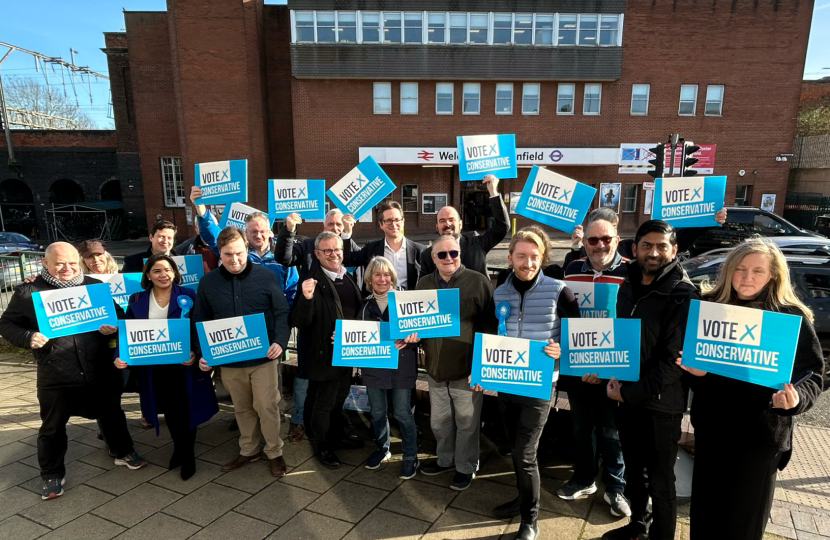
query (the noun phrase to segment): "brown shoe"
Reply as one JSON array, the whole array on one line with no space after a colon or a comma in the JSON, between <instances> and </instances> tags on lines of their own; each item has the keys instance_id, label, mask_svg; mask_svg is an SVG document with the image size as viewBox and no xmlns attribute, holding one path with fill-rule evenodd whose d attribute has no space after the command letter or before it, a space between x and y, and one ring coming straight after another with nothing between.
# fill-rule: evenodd
<instances>
[{"instance_id":1,"label":"brown shoe","mask_svg":"<svg viewBox=\"0 0 830 540\"><path fill-rule=\"evenodd\" d=\"M287 469L287 465L282 455L270 460L270 469L272 477L282 477L286 475Z\"/></svg>"},{"instance_id":2,"label":"brown shoe","mask_svg":"<svg viewBox=\"0 0 830 540\"><path fill-rule=\"evenodd\" d=\"M303 425L291 423L289 432L288 436L289 442L298 442L303 439L305 434Z\"/></svg>"},{"instance_id":3,"label":"brown shoe","mask_svg":"<svg viewBox=\"0 0 830 540\"><path fill-rule=\"evenodd\" d=\"M245 465L250 462L255 462L261 458L261 452L259 452L251 456L247 456L239 455L232 461L223 465L222 470L226 472L237 469Z\"/></svg>"}]
</instances>

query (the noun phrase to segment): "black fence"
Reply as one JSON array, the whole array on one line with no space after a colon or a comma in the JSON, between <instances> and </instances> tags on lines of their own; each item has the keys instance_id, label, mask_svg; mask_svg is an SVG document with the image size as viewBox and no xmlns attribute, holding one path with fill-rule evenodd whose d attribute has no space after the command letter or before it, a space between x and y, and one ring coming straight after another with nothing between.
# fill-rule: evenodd
<instances>
[{"instance_id":1,"label":"black fence","mask_svg":"<svg viewBox=\"0 0 830 540\"><path fill-rule=\"evenodd\" d=\"M783 217L799 227L811 230L815 230L816 226L816 218L821 215L830 214L830 197L824 197L820 194L788 192L786 199L783 213Z\"/></svg>"}]
</instances>

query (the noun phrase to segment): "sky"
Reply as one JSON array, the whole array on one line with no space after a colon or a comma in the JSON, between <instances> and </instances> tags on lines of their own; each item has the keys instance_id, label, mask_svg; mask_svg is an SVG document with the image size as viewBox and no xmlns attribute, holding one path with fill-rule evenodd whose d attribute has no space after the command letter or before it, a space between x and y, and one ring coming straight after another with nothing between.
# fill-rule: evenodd
<instances>
[{"instance_id":1,"label":"sky","mask_svg":"<svg viewBox=\"0 0 830 540\"><path fill-rule=\"evenodd\" d=\"M0 0L0 41L8 43L54 57L61 56L68 61L71 48L75 50L75 64L106 75L107 71L106 55L99 50L104 46L103 32L124 30L122 8L129 11L166 10L166 0ZM830 0L816 0L810 34L804 75L804 79L815 79L830 75ZM76 77L76 89L79 106L102 128L113 127L109 102L109 84L107 80L92 78L87 85L86 76L82 81ZM0 74L4 78L16 76L34 76L46 83L42 72L35 71L35 62L30 55L14 50L0 66ZM49 82L63 90L64 86L59 81L59 73L50 72ZM75 99L71 85L67 82L65 89L69 98ZM266 3L286 3L279 0L266 0ZM0 46L0 58L8 49Z\"/></svg>"}]
</instances>

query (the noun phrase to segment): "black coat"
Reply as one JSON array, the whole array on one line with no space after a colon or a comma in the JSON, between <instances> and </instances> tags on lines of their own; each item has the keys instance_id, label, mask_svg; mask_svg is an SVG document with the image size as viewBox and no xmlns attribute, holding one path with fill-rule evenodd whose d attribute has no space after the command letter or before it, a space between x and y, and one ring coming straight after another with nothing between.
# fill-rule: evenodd
<instances>
[{"instance_id":1,"label":"black coat","mask_svg":"<svg viewBox=\"0 0 830 540\"><path fill-rule=\"evenodd\" d=\"M417 380L417 344L409 344L398 352L398 369L361 368L363 383L368 387L383 389L409 389L414 388ZM359 318L365 321L383 321L388 322L389 313L387 308L382 313L374 297L369 297L364 302Z\"/></svg>"},{"instance_id":2,"label":"black coat","mask_svg":"<svg viewBox=\"0 0 830 540\"><path fill-rule=\"evenodd\" d=\"M300 241L296 241L296 232L290 232L284 227L279 231L274 249L272 250L276 262L288 267L298 267L300 284L310 276L314 276L319 267L319 263L314 252L314 244L317 237L308 237ZM349 243L351 251L358 251L359 247L352 239L343 243Z\"/></svg>"},{"instance_id":3,"label":"black coat","mask_svg":"<svg viewBox=\"0 0 830 540\"><path fill-rule=\"evenodd\" d=\"M113 351L117 334L106 336L96 331L49 339L44 347L32 350L37 364L37 388L74 387L92 385L110 385L114 391L120 392L121 386L120 376L113 363ZM39 331L32 298L32 292L57 290L39 275L33 282L19 285L12 296L8 306L0 318L0 335L17 347L29 349L33 333ZM85 276L82 285L97 284L101 281ZM115 308L119 318L123 318L123 311L116 303Z\"/></svg>"},{"instance_id":4,"label":"black coat","mask_svg":"<svg viewBox=\"0 0 830 540\"><path fill-rule=\"evenodd\" d=\"M144 260L150 258L153 254L152 247L148 247L146 251L124 257L123 266L120 273L137 272L143 272Z\"/></svg>"},{"instance_id":5,"label":"black coat","mask_svg":"<svg viewBox=\"0 0 830 540\"><path fill-rule=\"evenodd\" d=\"M384 256L385 244L385 238L369 242L362 248L355 251L351 249L351 242L344 242L343 265L349 267L359 266L365 269L373 257L378 256ZM422 244L406 239L406 255L407 263L406 290L414 290L420 277L421 267L421 253L428 248Z\"/></svg>"}]
</instances>

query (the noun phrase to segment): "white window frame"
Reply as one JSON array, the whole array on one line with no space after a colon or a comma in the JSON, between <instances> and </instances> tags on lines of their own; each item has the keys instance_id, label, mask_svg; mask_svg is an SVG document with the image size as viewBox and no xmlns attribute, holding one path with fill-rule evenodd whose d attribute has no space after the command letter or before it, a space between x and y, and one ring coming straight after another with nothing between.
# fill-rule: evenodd
<instances>
[{"instance_id":1,"label":"white window frame","mask_svg":"<svg viewBox=\"0 0 830 540\"><path fill-rule=\"evenodd\" d=\"M556 46L557 36L557 15L549 13L541 13L539 14L533 13L532 38L531 44L535 46L547 47ZM547 17L551 17L551 43L537 43L536 39L537 27L537 22L540 15Z\"/></svg>"},{"instance_id":2,"label":"white window frame","mask_svg":"<svg viewBox=\"0 0 830 540\"><path fill-rule=\"evenodd\" d=\"M400 83L400 114L405 115L418 115L418 83L416 82L405 81ZM415 93L415 97L413 98L404 96L404 85L410 85L414 87ZM414 101L415 108L414 112L405 112L405 103L409 102Z\"/></svg>"},{"instance_id":3,"label":"white window frame","mask_svg":"<svg viewBox=\"0 0 830 540\"><path fill-rule=\"evenodd\" d=\"M463 82L462 85L462 115L480 115L481 107L481 83L471 82ZM474 112L468 112L464 110L465 92L464 88L469 85L472 86L474 85L477 89L477 99L476 97L477 107Z\"/></svg>"},{"instance_id":4,"label":"white window frame","mask_svg":"<svg viewBox=\"0 0 830 540\"><path fill-rule=\"evenodd\" d=\"M554 34L552 41L555 46L570 47L574 47L579 45L579 14L567 13L563 13L561 14L557 13L554 22L555 23ZM562 15L576 17L575 24L576 24L574 32L574 43L560 44L559 41L559 26Z\"/></svg>"},{"instance_id":5,"label":"white window frame","mask_svg":"<svg viewBox=\"0 0 830 540\"><path fill-rule=\"evenodd\" d=\"M408 11L404 11L402 15L402 44L414 45L423 44L425 43L424 39L425 17L425 12ZM419 41L406 41L406 15L415 15L418 14L421 16L420 37Z\"/></svg>"},{"instance_id":6,"label":"white window frame","mask_svg":"<svg viewBox=\"0 0 830 540\"><path fill-rule=\"evenodd\" d=\"M577 18L578 19L577 30L577 34L576 45L584 47L593 47L598 46L599 41L600 23L600 14L588 13L590 14L579 14ZM595 32L595 39L594 43L581 44L581 37L583 16L589 17L594 17L596 21Z\"/></svg>"},{"instance_id":7,"label":"white window frame","mask_svg":"<svg viewBox=\"0 0 830 540\"><path fill-rule=\"evenodd\" d=\"M431 45L447 44L449 41L449 12L431 11L427 11L426 14L425 33L424 44ZM429 14L443 14L444 18L444 37L443 41L431 43L429 40Z\"/></svg>"},{"instance_id":8,"label":"white window frame","mask_svg":"<svg viewBox=\"0 0 830 540\"><path fill-rule=\"evenodd\" d=\"M642 184L627 183L623 185L621 197L621 213L636 213L637 209L638 198L638 194L641 188L642 188ZM626 197L628 189L633 191L633 206L631 210L626 210L626 201L632 199L632 197Z\"/></svg>"},{"instance_id":9,"label":"white window frame","mask_svg":"<svg viewBox=\"0 0 830 540\"><path fill-rule=\"evenodd\" d=\"M619 15L613 14L599 14L598 22L597 39L597 45L602 47L619 46L619 35L621 26L621 20ZM602 28L602 20L603 16L608 18L613 17L617 17L617 34L616 38L613 43L605 44L601 42Z\"/></svg>"},{"instance_id":10,"label":"white window frame","mask_svg":"<svg viewBox=\"0 0 830 540\"><path fill-rule=\"evenodd\" d=\"M159 162L161 171L162 189L164 200L164 206L176 208L185 207L182 167L182 158L173 156L164 156L159 158Z\"/></svg>"},{"instance_id":11,"label":"white window frame","mask_svg":"<svg viewBox=\"0 0 830 540\"><path fill-rule=\"evenodd\" d=\"M373 114L392 114L392 110L391 105L392 101L391 82L373 82ZM385 85L388 90L389 98L381 97L377 97L377 90L381 85ZM379 99L384 100L388 100L388 111L378 111L377 103Z\"/></svg>"},{"instance_id":12,"label":"white window frame","mask_svg":"<svg viewBox=\"0 0 830 540\"><path fill-rule=\"evenodd\" d=\"M447 204L449 201L447 193L423 193L421 196L421 206L422 214L429 215L434 215L438 213L441 207L438 206L438 204L434 204L435 212L427 212L422 210L426 207L425 202L426 197L444 197Z\"/></svg>"},{"instance_id":13,"label":"white window frame","mask_svg":"<svg viewBox=\"0 0 830 540\"><path fill-rule=\"evenodd\" d=\"M328 44L333 43L337 43L337 10L315 10L314 13L315 39L315 43L323 43ZM323 42L319 41L319 30L320 26L318 23L318 15L320 12L331 13L333 14L333 25L332 30L334 38L332 41L325 41Z\"/></svg>"},{"instance_id":14,"label":"white window frame","mask_svg":"<svg viewBox=\"0 0 830 540\"><path fill-rule=\"evenodd\" d=\"M452 115L454 112L454 83L450 82L445 82L436 82L435 93L435 115ZM438 90L441 85L449 85L451 90L450 95L451 96L450 101L451 106L449 111L438 111L438 104L439 100L438 95Z\"/></svg>"},{"instance_id":15,"label":"white window frame","mask_svg":"<svg viewBox=\"0 0 830 540\"><path fill-rule=\"evenodd\" d=\"M650 83L633 83L631 92L630 115L635 116L647 116L648 112L650 97ZM635 102L635 97L634 90L635 86L646 86L645 112L635 112L633 106Z\"/></svg>"},{"instance_id":16,"label":"white window frame","mask_svg":"<svg viewBox=\"0 0 830 540\"><path fill-rule=\"evenodd\" d=\"M496 83L495 96L494 102L495 101L494 109L496 115L513 115L513 104L514 98L513 87L513 83ZM499 101L498 95L499 87L502 87L502 91L509 87L510 91L510 106L509 111L499 111L498 105Z\"/></svg>"},{"instance_id":17,"label":"white window frame","mask_svg":"<svg viewBox=\"0 0 830 540\"><path fill-rule=\"evenodd\" d=\"M467 44L479 46L480 45L492 45L492 17L490 13L477 11L475 12L468 12L467 27ZM483 43L471 41L472 30L471 23L472 18L474 15L478 16L482 15L487 17L487 23L484 27L486 34L485 39Z\"/></svg>"},{"instance_id":18,"label":"white window frame","mask_svg":"<svg viewBox=\"0 0 830 540\"><path fill-rule=\"evenodd\" d=\"M360 23L358 15L358 11L354 10L345 10L341 11L335 11L335 38L337 43L359 43L359 32L358 28ZM341 28L340 16L344 13L351 13L355 15L355 21L354 19L355 29L355 41L350 41L342 42L340 38Z\"/></svg>"},{"instance_id":19,"label":"white window frame","mask_svg":"<svg viewBox=\"0 0 830 540\"><path fill-rule=\"evenodd\" d=\"M707 91L706 98L704 106L704 116L722 116L724 96L725 90L725 85L719 84L712 85L707 85ZM710 100L709 95L709 90L716 88L720 88L720 100ZM710 103L718 103L718 113L709 113L707 109Z\"/></svg>"},{"instance_id":20,"label":"white window frame","mask_svg":"<svg viewBox=\"0 0 830 540\"><path fill-rule=\"evenodd\" d=\"M540 115L541 87L541 83L523 83L522 92L522 115ZM536 101L536 112L527 112L525 109L525 92L528 87L533 87L534 85L536 88L536 93L535 97Z\"/></svg>"},{"instance_id":21,"label":"white window frame","mask_svg":"<svg viewBox=\"0 0 830 540\"><path fill-rule=\"evenodd\" d=\"M601 114L602 90L602 83L585 83L583 89L583 115L589 115L593 116ZM598 103L597 110L596 112L590 112L586 111L586 107L588 103L588 94L587 90L589 86L595 86L599 88L599 93L596 99Z\"/></svg>"},{"instance_id":22,"label":"white window frame","mask_svg":"<svg viewBox=\"0 0 830 540\"><path fill-rule=\"evenodd\" d=\"M515 19L514 15L511 13L505 13L501 12L499 13L492 13L490 17L491 27L488 31L490 38L490 42L495 45L506 45L513 44L513 31ZM496 33L495 23L496 17L509 16L510 18L510 23L508 28L506 29L510 38L505 42L495 42L495 31ZM504 30L502 27L500 30Z\"/></svg>"},{"instance_id":23,"label":"white window frame","mask_svg":"<svg viewBox=\"0 0 830 540\"><path fill-rule=\"evenodd\" d=\"M391 11L381 11L380 14L381 14L379 23L381 32L381 44L402 44L404 41L404 11L399 11L393 10ZM395 13L399 14L400 20L400 26L398 27L400 31L400 41L396 42L392 41L387 42L385 32L384 15L389 14L393 14Z\"/></svg>"},{"instance_id":24,"label":"white window frame","mask_svg":"<svg viewBox=\"0 0 830 540\"><path fill-rule=\"evenodd\" d=\"M575 83L559 83L557 87L556 112L557 115L575 115ZM571 97L571 112L561 112L559 104L560 98L560 90L565 86L570 86L572 90Z\"/></svg>"},{"instance_id":25,"label":"white window frame","mask_svg":"<svg viewBox=\"0 0 830 540\"><path fill-rule=\"evenodd\" d=\"M365 13L377 14L378 18L378 24L377 28L378 34L378 41L373 41L365 42L363 37L364 15L364 11L358 11L359 24L358 25L358 39L359 43L379 44L383 44L382 23L382 12L378 11L366 11Z\"/></svg>"},{"instance_id":26,"label":"white window frame","mask_svg":"<svg viewBox=\"0 0 830 540\"><path fill-rule=\"evenodd\" d=\"M402 213L419 213L419 202L418 192L420 188L419 184L401 184L401 203ZM414 188L415 192L415 196L404 197L404 189L407 188L412 189ZM415 206L415 210L407 210L406 201L407 200L411 201L414 200Z\"/></svg>"},{"instance_id":27,"label":"white window frame","mask_svg":"<svg viewBox=\"0 0 830 540\"><path fill-rule=\"evenodd\" d=\"M447 39L446 43L450 43L456 45L460 45L469 43L469 13L452 12L448 12L447 23ZM455 15L459 17L463 15L466 21L465 24L465 38L463 42L452 42L451 39L450 34L453 28L459 28L461 27L451 25L451 19Z\"/></svg>"},{"instance_id":28,"label":"white window frame","mask_svg":"<svg viewBox=\"0 0 830 540\"><path fill-rule=\"evenodd\" d=\"M295 15L295 11L291 10L291 21L292 43L316 43L316 16L314 10L297 10L296 13L303 12L307 12L311 13L311 17L312 41L298 41L297 24Z\"/></svg>"},{"instance_id":29,"label":"white window frame","mask_svg":"<svg viewBox=\"0 0 830 540\"><path fill-rule=\"evenodd\" d=\"M682 84L680 87L679 103L678 108L678 116L696 116L696 104L698 96L698 84ZM692 102L693 107L691 113L684 113L680 110L684 102L688 103L690 101L688 100L683 101L682 96L684 87L694 87L694 98Z\"/></svg>"}]
</instances>

